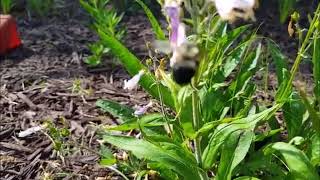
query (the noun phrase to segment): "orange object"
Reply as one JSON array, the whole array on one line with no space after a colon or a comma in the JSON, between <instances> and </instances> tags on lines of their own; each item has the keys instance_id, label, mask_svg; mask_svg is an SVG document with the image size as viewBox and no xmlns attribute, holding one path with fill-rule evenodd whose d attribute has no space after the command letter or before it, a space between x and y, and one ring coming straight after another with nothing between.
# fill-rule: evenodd
<instances>
[{"instance_id":1,"label":"orange object","mask_svg":"<svg viewBox=\"0 0 320 180\"><path fill-rule=\"evenodd\" d=\"M21 45L21 40L17 31L17 25L15 19L10 15L0 15L0 55L3 55L9 51L18 47Z\"/></svg>"}]
</instances>

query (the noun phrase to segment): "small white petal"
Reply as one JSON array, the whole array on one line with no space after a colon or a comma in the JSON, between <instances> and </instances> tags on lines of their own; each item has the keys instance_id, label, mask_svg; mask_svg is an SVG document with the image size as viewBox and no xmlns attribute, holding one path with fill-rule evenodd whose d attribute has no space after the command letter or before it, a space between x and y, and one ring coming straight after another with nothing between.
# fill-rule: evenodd
<instances>
[{"instance_id":1,"label":"small white petal","mask_svg":"<svg viewBox=\"0 0 320 180\"><path fill-rule=\"evenodd\" d=\"M18 135L18 137L25 137L37 132L43 129L43 127L41 126L34 126L36 127L32 127L20 132Z\"/></svg>"},{"instance_id":2,"label":"small white petal","mask_svg":"<svg viewBox=\"0 0 320 180\"><path fill-rule=\"evenodd\" d=\"M134 89L137 87L139 82L141 78L144 73L144 70L140 70L139 73L134 76L129 80L127 81L128 80L124 80L124 85L123 89L133 90Z\"/></svg>"},{"instance_id":3,"label":"small white petal","mask_svg":"<svg viewBox=\"0 0 320 180\"><path fill-rule=\"evenodd\" d=\"M187 41L185 27L186 26L182 23L179 24L178 33L177 42L177 46L179 46L185 42Z\"/></svg>"}]
</instances>

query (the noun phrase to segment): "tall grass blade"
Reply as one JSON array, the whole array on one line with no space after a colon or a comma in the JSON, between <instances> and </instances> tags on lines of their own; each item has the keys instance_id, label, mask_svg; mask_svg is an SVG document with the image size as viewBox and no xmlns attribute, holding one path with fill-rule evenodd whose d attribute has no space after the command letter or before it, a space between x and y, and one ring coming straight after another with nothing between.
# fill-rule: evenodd
<instances>
[{"instance_id":1,"label":"tall grass blade","mask_svg":"<svg viewBox=\"0 0 320 180\"><path fill-rule=\"evenodd\" d=\"M157 39L160 40L166 40L165 33L163 32L161 27L159 23L151 11L143 2L143 1L140 0L136 0L137 3L142 7L146 14L151 24L153 30L155 34Z\"/></svg>"}]
</instances>

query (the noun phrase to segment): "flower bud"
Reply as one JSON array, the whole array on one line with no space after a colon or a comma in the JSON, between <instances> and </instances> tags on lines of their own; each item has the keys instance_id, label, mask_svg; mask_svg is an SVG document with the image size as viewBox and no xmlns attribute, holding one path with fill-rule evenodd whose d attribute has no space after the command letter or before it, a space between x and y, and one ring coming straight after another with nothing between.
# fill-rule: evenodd
<instances>
[{"instance_id":1,"label":"flower bud","mask_svg":"<svg viewBox=\"0 0 320 180\"><path fill-rule=\"evenodd\" d=\"M294 22L298 22L300 18L300 14L299 13L295 11L291 16L291 20Z\"/></svg>"}]
</instances>

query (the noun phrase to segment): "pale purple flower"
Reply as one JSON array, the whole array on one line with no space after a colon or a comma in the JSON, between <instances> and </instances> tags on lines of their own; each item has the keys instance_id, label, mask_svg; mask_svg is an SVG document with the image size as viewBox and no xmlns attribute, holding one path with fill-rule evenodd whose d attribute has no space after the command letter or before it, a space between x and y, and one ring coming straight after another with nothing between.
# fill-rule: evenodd
<instances>
[{"instance_id":1,"label":"pale purple flower","mask_svg":"<svg viewBox=\"0 0 320 180\"><path fill-rule=\"evenodd\" d=\"M149 108L153 106L153 102L151 100L147 105L140 107L134 112L134 115L137 117L145 114Z\"/></svg>"},{"instance_id":2,"label":"pale purple flower","mask_svg":"<svg viewBox=\"0 0 320 180\"><path fill-rule=\"evenodd\" d=\"M181 24L180 17L180 13L181 9L178 1L167 1L164 7L165 12L168 17L169 17L171 30L169 39L170 39L171 48L175 48L183 43L186 39L185 27L184 26L182 22Z\"/></svg>"},{"instance_id":3,"label":"pale purple flower","mask_svg":"<svg viewBox=\"0 0 320 180\"><path fill-rule=\"evenodd\" d=\"M140 70L139 73L134 76L129 80L127 81L128 80L124 80L124 85L123 89L133 90L133 89L137 88L139 82L143 74L145 73L144 70Z\"/></svg>"}]
</instances>

